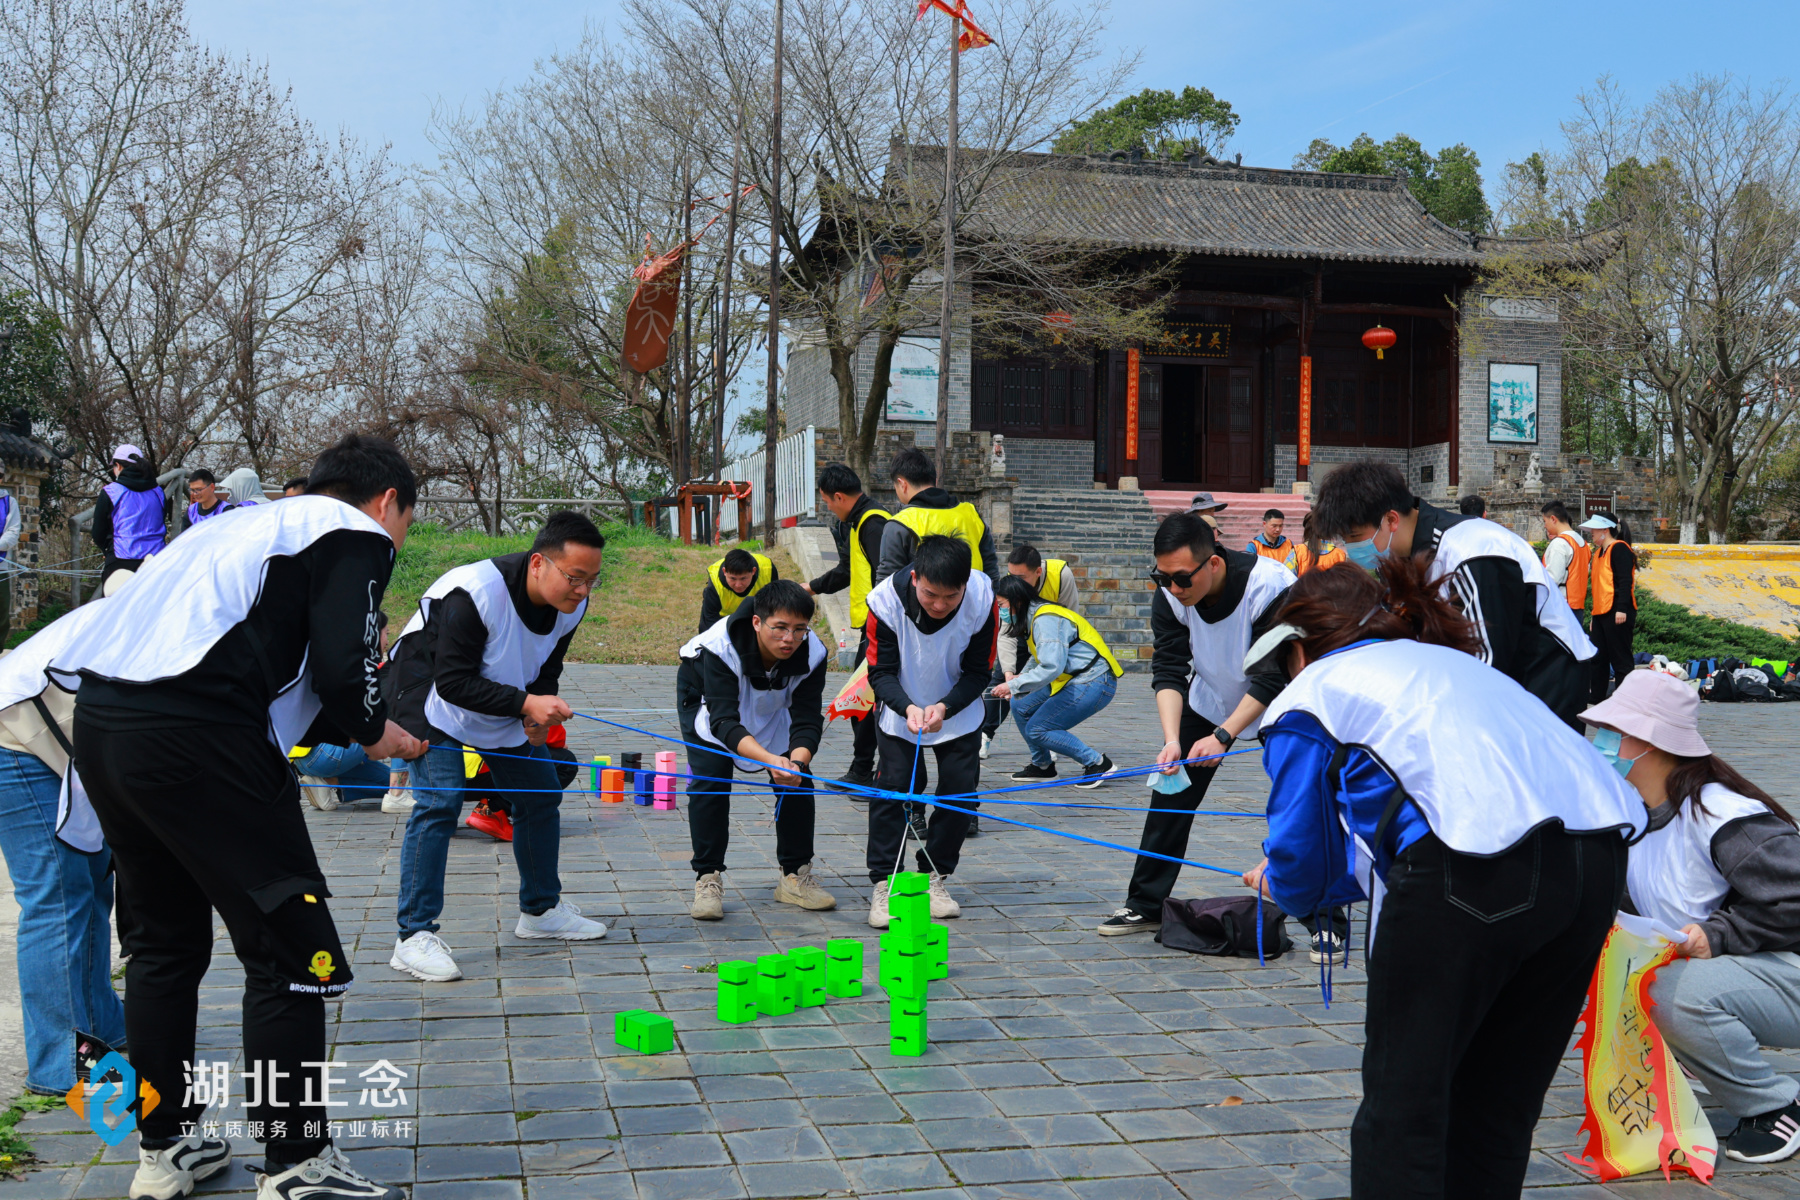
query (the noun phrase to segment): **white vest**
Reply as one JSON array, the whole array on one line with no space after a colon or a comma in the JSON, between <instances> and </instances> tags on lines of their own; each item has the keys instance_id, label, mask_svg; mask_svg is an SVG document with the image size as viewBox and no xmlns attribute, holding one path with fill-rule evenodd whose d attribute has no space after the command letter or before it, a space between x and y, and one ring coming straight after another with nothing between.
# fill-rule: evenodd
<instances>
[{"instance_id":1,"label":"white vest","mask_svg":"<svg viewBox=\"0 0 1800 1200\"><path fill-rule=\"evenodd\" d=\"M868 594L867 605L897 636L900 660L900 684L913 703L923 708L942 700L962 677L961 658L971 640L988 621L994 610L993 584L983 572L972 569L961 604L941 630L929 635L922 633L905 612L891 575ZM974 702L946 720L938 732L923 735L922 744L933 745L978 731L984 719L985 705ZM878 701L880 728L891 735L911 741L916 737L907 730L905 717Z\"/></svg>"},{"instance_id":2,"label":"white vest","mask_svg":"<svg viewBox=\"0 0 1800 1200\"><path fill-rule=\"evenodd\" d=\"M460 588L471 597L487 631L480 674L489 681L524 690L534 681L558 642L584 618L588 605L587 599L572 613L559 613L551 631L540 635L529 630L519 616L504 578L490 558L449 570L429 587L420 601L420 608L403 631L402 637L423 629L433 603ZM503 717L473 712L442 700L434 682L423 709L430 724L468 747L479 750L501 750L521 744L526 739L518 716Z\"/></svg>"},{"instance_id":3,"label":"white vest","mask_svg":"<svg viewBox=\"0 0 1800 1200\"><path fill-rule=\"evenodd\" d=\"M1641 798L1590 744L1514 681L1462 651L1403 639L1347 649L1309 664L1269 707L1264 722L1272 723L1289 710L1310 713L1338 743L1366 748L1406 791L1445 846L1467 855L1492 856L1506 851L1537 827L1557 818L1571 834L1621 828L1634 838L1648 824Z\"/></svg>"},{"instance_id":4,"label":"white vest","mask_svg":"<svg viewBox=\"0 0 1800 1200\"><path fill-rule=\"evenodd\" d=\"M44 694L53 684L70 693L79 685L75 677L53 678L49 666L64 650L83 636L87 628L107 612L110 601L96 600L56 620L15 649L0 656L0 710L9 709ZM72 761L61 784L55 835L73 848L90 854L102 848L103 834Z\"/></svg>"},{"instance_id":5,"label":"white vest","mask_svg":"<svg viewBox=\"0 0 1800 1200\"><path fill-rule=\"evenodd\" d=\"M54 657L49 672L60 678L82 672L115 682L151 683L176 677L194 668L225 634L244 620L261 595L269 559L296 555L329 533L347 529L389 536L378 522L345 502L318 494L247 508L230 522L213 521L194 526L139 568L131 586L108 598L91 632ZM310 666L304 659L293 679L272 681L276 693L269 712L269 739L283 754L300 741L322 707L310 684Z\"/></svg>"},{"instance_id":6,"label":"white vest","mask_svg":"<svg viewBox=\"0 0 1800 1200\"><path fill-rule=\"evenodd\" d=\"M1729 891L1729 886L1712 859L1711 840L1725 824L1745 817L1768 814L1770 810L1762 803L1736 793L1716 782L1704 785L1699 798L1706 811L1702 814L1691 799L1666 826L1652 832L1631 848L1628 869L1628 892L1638 913L1677 930L1691 923L1699 923L1714 913Z\"/></svg>"},{"instance_id":7,"label":"white vest","mask_svg":"<svg viewBox=\"0 0 1800 1200\"><path fill-rule=\"evenodd\" d=\"M1454 573L1462 564L1476 558L1491 557L1504 558L1518 563L1525 582L1536 589L1536 610L1538 622L1569 650L1579 662L1591 659L1597 652L1567 603L1562 588L1552 581L1547 570L1526 541L1501 525L1483 518L1469 519L1442 529L1428 578L1435 581ZM1482 618L1477 605L1464 615L1480 624Z\"/></svg>"},{"instance_id":8,"label":"white vest","mask_svg":"<svg viewBox=\"0 0 1800 1200\"><path fill-rule=\"evenodd\" d=\"M1274 559L1258 556L1246 584L1243 596L1231 615L1211 624L1205 621L1196 608L1185 607L1167 588L1163 592L1175 616L1188 630L1194 672L1188 690L1188 705L1200 716L1220 723L1228 718L1249 691L1249 682L1243 671L1244 658L1253 642L1253 625L1272 601L1297 581L1296 574ZM1264 718L1253 719L1238 735L1239 739L1255 736Z\"/></svg>"},{"instance_id":9,"label":"white vest","mask_svg":"<svg viewBox=\"0 0 1800 1200\"><path fill-rule=\"evenodd\" d=\"M728 620L719 620L680 649L679 656L684 659L696 659L702 649L711 651L722 659L738 678L739 721L760 746L777 755L785 754L789 746L792 699L795 691L826 658L826 649L816 634L809 631L805 644L807 672L793 677L780 688L759 689L751 686L736 648L727 633ZM702 692L702 703L695 722L698 738L722 747L729 754L736 755L736 747L726 747L712 731L709 712Z\"/></svg>"}]
</instances>

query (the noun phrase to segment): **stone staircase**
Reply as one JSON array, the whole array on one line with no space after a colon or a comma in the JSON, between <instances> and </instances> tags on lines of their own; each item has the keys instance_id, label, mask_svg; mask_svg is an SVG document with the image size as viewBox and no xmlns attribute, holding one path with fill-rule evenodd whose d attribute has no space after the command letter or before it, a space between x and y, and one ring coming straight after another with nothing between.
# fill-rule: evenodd
<instances>
[{"instance_id":1,"label":"stone staircase","mask_svg":"<svg viewBox=\"0 0 1800 1200\"><path fill-rule=\"evenodd\" d=\"M1046 556L1067 560L1080 583L1083 610L1128 671L1148 670L1151 653L1150 608L1153 589L1146 575L1153 564L1150 549L1159 518L1142 493L1021 487L1014 491L1012 515L1013 544L1030 543Z\"/></svg>"},{"instance_id":2,"label":"stone staircase","mask_svg":"<svg viewBox=\"0 0 1800 1200\"><path fill-rule=\"evenodd\" d=\"M1261 531L1262 514L1272 508L1281 510L1286 516L1285 535L1297 542L1301 537L1301 521L1311 507L1307 497L1276 493L1232 493L1216 492L1213 498L1227 504L1227 509L1215 515L1219 523L1221 544L1229 548L1240 550ZM1173 512L1186 510L1191 502L1192 490L1177 491L1147 491L1142 493L1159 520Z\"/></svg>"}]
</instances>

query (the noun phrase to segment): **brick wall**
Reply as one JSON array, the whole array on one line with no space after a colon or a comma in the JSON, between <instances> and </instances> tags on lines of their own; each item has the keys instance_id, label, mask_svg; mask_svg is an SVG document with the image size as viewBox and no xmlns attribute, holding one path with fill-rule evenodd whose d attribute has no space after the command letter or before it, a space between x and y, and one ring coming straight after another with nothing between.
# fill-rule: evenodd
<instances>
[{"instance_id":1,"label":"brick wall","mask_svg":"<svg viewBox=\"0 0 1800 1200\"><path fill-rule=\"evenodd\" d=\"M1007 437L1003 439L1007 475L1023 487L1039 487L1091 489L1095 448L1092 440L1033 439Z\"/></svg>"},{"instance_id":2,"label":"brick wall","mask_svg":"<svg viewBox=\"0 0 1800 1200\"><path fill-rule=\"evenodd\" d=\"M1556 452L1561 446L1562 327L1551 302L1511 302L1510 311L1533 311L1531 318L1494 316L1497 307L1507 307L1490 297L1469 293L1464 298L1459 375L1459 439L1460 476L1456 494L1485 493L1494 479L1495 451L1507 450ZM1488 436L1489 363L1535 363L1538 367L1538 442L1534 445L1489 442Z\"/></svg>"},{"instance_id":3,"label":"brick wall","mask_svg":"<svg viewBox=\"0 0 1800 1200\"><path fill-rule=\"evenodd\" d=\"M41 503L41 487L45 477L44 472L25 469L15 464L6 464L0 472L0 486L10 493L19 508L21 526L19 544L8 556L10 561L27 571L39 565L43 539ZM12 576L12 627L16 628L36 620L41 598L40 577L34 573ZM66 576L55 576L52 590L62 590Z\"/></svg>"},{"instance_id":4,"label":"brick wall","mask_svg":"<svg viewBox=\"0 0 1800 1200\"><path fill-rule=\"evenodd\" d=\"M1578 523L1585 516L1584 497L1591 495L1610 498L1613 510L1630 524L1634 540L1649 541L1654 529L1656 510L1654 463L1648 458L1622 456L1615 461L1597 460L1589 454L1563 454L1524 448L1496 450L1492 456L1490 484L1481 492L1488 501L1488 516L1535 542L1544 536L1540 518L1542 505L1555 499L1564 502Z\"/></svg>"},{"instance_id":5,"label":"brick wall","mask_svg":"<svg viewBox=\"0 0 1800 1200\"><path fill-rule=\"evenodd\" d=\"M1152 564L1150 549L1158 519L1141 493L1021 487L1014 495L1013 544L1030 543L1046 556L1067 560L1080 583L1083 610L1129 672L1147 670L1151 653L1150 606L1153 590L1145 575Z\"/></svg>"},{"instance_id":6,"label":"brick wall","mask_svg":"<svg viewBox=\"0 0 1800 1200\"><path fill-rule=\"evenodd\" d=\"M1390 447L1313 446L1310 479L1316 485L1334 467L1353 460L1372 459L1389 462L1400 468L1422 498L1437 501L1448 497L1448 443L1437 443L1408 450ZM1297 445L1289 443L1276 445L1275 462L1275 486L1282 492L1291 491L1296 471ZM1432 481L1426 482L1422 479L1423 468L1432 467Z\"/></svg>"}]
</instances>

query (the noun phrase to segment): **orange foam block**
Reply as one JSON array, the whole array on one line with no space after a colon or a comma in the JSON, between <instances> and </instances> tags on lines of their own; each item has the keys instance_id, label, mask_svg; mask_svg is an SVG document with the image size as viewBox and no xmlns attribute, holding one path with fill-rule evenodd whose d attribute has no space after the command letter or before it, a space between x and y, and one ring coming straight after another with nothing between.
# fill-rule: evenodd
<instances>
[{"instance_id":1,"label":"orange foam block","mask_svg":"<svg viewBox=\"0 0 1800 1200\"><path fill-rule=\"evenodd\" d=\"M623 803L627 797L624 788L624 774L622 770L609 768L601 771L601 793L600 798L603 803Z\"/></svg>"}]
</instances>

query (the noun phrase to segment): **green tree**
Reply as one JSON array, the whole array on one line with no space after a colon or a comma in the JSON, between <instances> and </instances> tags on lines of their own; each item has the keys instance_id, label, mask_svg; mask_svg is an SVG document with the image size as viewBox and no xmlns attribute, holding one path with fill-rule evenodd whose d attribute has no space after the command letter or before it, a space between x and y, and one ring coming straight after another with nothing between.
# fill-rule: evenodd
<instances>
[{"instance_id":1,"label":"green tree","mask_svg":"<svg viewBox=\"0 0 1800 1200\"><path fill-rule=\"evenodd\" d=\"M1054 141L1053 149L1060 153L1101 153L1142 148L1160 157L1179 158L1195 152L1218 157L1241 121L1228 102L1218 98L1208 89L1188 85L1180 94L1167 90L1149 89L1095 112L1072 125Z\"/></svg>"},{"instance_id":2,"label":"green tree","mask_svg":"<svg viewBox=\"0 0 1800 1200\"><path fill-rule=\"evenodd\" d=\"M1382 144L1362 132L1347 146L1339 146L1324 138L1316 138L1293 162L1294 169L1367 174L1398 174L1406 180L1409 189L1430 214L1451 227L1471 233L1487 233L1493 215L1483 193L1479 158L1471 148L1460 142L1431 155L1417 139L1401 132Z\"/></svg>"},{"instance_id":3,"label":"green tree","mask_svg":"<svg viewBox=\"0 0 1800 1200\"><path fill-rule=\"evenodd\" d=\"M14 410L23 409L34 420L55 420L61 417L65 399L68 373L57 318L34 303L26 292L0 292L0 421L8 417Z\"/></svg>"}]
</instances>

